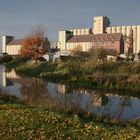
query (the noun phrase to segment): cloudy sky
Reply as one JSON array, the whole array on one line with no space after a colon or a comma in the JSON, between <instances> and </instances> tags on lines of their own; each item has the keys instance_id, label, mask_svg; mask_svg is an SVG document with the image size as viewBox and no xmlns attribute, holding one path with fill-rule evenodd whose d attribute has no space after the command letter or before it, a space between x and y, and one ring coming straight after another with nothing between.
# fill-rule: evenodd
<instances>
[{"instance_id":1,"label":"cloudy sky","mask_svg":"<svg viewBox=\"0 0 140 140\"><path fill-rule=\"evenodd\" d=\"M92 27L92 20L94 16L102 15L104 16L108 16L111 20L111 24L114 25L127 25L140 24L140 0L0 0L0 36L4 34L9 35L13 35L17 37L15 38L22 38L28 34L34 28L39 25L43 25L46 29L48 37L51 41L53 40L57 40L58 36L58 31L61 30L75 28L81 28ZM0 42L1 44L1 39Z\"/></svg>"}]
</instances>

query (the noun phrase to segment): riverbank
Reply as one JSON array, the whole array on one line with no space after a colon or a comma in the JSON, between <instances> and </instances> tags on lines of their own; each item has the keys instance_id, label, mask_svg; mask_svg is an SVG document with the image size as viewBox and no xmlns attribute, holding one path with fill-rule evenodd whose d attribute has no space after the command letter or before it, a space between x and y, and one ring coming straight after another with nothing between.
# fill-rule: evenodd
<instances>
[{"instance_id":1,"label":"riverbank","mask_svg":"<svg viewBox=\"0 0 140 140\"><path fill-rule=\"evenodd\" d=\"M58 62L52 63L48 62L44 62L37 64L23 64L16 67L16 72L19 74L36 77L40 77L53 82L57 82L64 83L68 85L73 85L77 87L83 87L91 89L94 88L98 89L117 90L126 90L134 92L140 92L140 63L122 62L106 62L98 63L94 61L88 62L87 61L71 60L72 61L62 62Z\"/></svg>"},{"instance_id":2,"label":"riverbank","mask_svg":"<svg viewBox=\"0 0 140 140\"><path fill-rule=\"evenodd\" d=\"M10 139L40 139L44 140L49 139L72 139L70 140L77 139L102 139L106 140L111 139L136 139L136 140L140 139L140 123L138 120L134 122L125 123L119 124L121 123L115 123L107 121L99 120L92 118L83 119L76 115L70 114L44 109L29 106L25 104L21 101L16 98L17 97L11 97L7 95L0 94L0 102L1 100L0 107L0 138L1 140Z\"/></svg>"}]
</instances>

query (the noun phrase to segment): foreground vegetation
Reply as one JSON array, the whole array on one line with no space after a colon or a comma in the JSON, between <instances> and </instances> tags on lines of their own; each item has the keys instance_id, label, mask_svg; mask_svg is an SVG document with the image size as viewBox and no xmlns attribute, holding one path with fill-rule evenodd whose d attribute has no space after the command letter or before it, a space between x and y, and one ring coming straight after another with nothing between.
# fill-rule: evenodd
<instances>
[{"instance_id":1,"label":"foreground vegetation","mask_svg":"<svg viewBox=\"0 0 140 140\"><path fill-rule=\"evenodd\" d=\"M9 95L0 94L0 139L2 140L21 139L19 140L26 139L30 139L34 140L38 139L42 140L51 139L79 139L96 140L101 139L105 140L112 139L112 140L117 139L134 139L139 140L140 138L140 123L138 120L135 122L118 124L99 120L94 119L96 118L88 119L82 119L76 115L62 113L50 110L45 110L38 108L33 107L26 105L15 97L12 97Z\"/></svg>"}]
</instances>

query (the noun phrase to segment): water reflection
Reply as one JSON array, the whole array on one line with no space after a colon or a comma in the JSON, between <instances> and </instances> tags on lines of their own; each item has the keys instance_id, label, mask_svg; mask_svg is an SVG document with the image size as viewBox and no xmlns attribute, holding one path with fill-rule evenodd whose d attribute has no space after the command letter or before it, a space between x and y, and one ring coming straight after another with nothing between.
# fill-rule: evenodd
<instances>
[{"instance_id":1,"label":"water reflection","mask_svg":"<svg viewBox=\"0 0 140 140\"><path fill-rule=\"evenodd\" d=\"M75 113L84 112L92 112L99 115L104 115L110 118L123 119L131 119L136 118L140 116L140 108L139 110L140 103L140 99L136 97L126 96L120 96L120 95L108 92L103 92L95 90L90 90L79 88L80 89L75 89L71 87L61 84L56 84L44 81L40 79L34 78L24 78L17 75L16 74L14 70L8 71L4 67L0 66L0 85L11 93L21 98L26 102L31 105L36 106L59 109L67 111L71 111Z\"/></svg>"},{"instance_id":2,"label":"water reflection","mask_svg":"<svg viewBox=\"0 0 140 140\"><path fill-rule=\"evenodd\" d=\"M21 95L24 100L28 103L34 105L41 105L39 104L43 103L43 99L46 99L47 87L46 89L45 83L41 80L35 78L33 79L25 79L27 80L25 83L25 80L22 84L21 89Z\"/></svg>"},{"instance_id":3,"label":"water reflection","mask_svg":"<svg viewBox=\"0 0 140 140\"><path fill-rule=\"evenodd\" d=\"M106 105L109 101L108 97L104 94L97 91L92 92L94 91L92 91L90 96L91 104L95 105L96 106L100 106L98 107Z\"/></svg>"},{"instance_id":4,"label":"water reflection","mask_svg":"<svg viewBox=\"0 0 140 140\"><path fill-rule=\"evenodd\" d=\"M0 67L0 85L3 87L7 86L6 85L6 78L5 67L1 66Z\"/></svg>"},{"instance_id":5,"label":"water reflection","mask_svg":"<svg viewBox=\"0 0 140 140\"><path fill-rule=\"evenodd\" d=\"M20 92L21 84L15 81L18 80L19 76L17 76L14 70L7 70L4 66L0 66L0 86L5 90L19 97L20 97Z\"/></svg>"}]
</instances>

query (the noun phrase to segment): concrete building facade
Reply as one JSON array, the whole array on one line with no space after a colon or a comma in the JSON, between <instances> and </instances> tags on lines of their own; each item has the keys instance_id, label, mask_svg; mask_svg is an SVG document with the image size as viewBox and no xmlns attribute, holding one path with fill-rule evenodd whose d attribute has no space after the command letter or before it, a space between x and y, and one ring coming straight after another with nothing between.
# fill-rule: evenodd
<instances>
[{"instance_id":1,"label":"concrete building facade","mask_svg":"<svg viewBox=\"0 0 140 140\"><path fill-rule=\"evenodd\" d=\"M2 53L5 54L12 55L13 56L18 55L21 48L21 44L23 40L24 39L15 39L15 37L13 36L2 36Z\"/></svg>"},{"instance_id":2,"label":"concrete building facade","mask_svg":"<svg viewBox=\"0 0 140 140\"><path fill-rule=\"evenodd\" d=\"M93 27L92 31L93 29L93 34L101 34L106 33L106 28L110 26L110 19L108 17L102 16L97 16L99 17L94 17L93 20Z\"/></svg>"},{"instance_id":3,"label":"concrete building facade","mask_svg":"<svg viewBox=\"0 0 140 140\"><path fill-rule=\"evenodd\" d=\"M23 43L24 39L15 39L15 37L13 36L2 36L2 52L0 53L5 54L7 54L12 56L16 56L19 55L22 45L22 41ZM49 51L50 47L50 41L49 43L48 38L44 38L42 45L42 47L46 48L46 51ZM57 44L53 44L51 45L55 45Z\"/></svg>"},{"instance_id":4,"label":"concrete building facade","mask_svg":"<svg viewBox=\"0 0 140 140\"><path fill-rule=\"evenodd\" d=\"M126 53L128 49L128 47L125 41L124 37L127 37L131 35L129 34L132 34L133 42L133 46L132 44L133 49L133 53L137 54L138 53L140 52L140 25L124 26L122 26L110 27L110 20L108 17L100 16L98 17L94 17L93 20L93 26L90 30L90 28L84 29L76 29L63 31L59 31L59 35L58 48L61 50L69 50L73 49L77 46L82 46L82 50L84 51L88 51L93 45L93 43L95 47L99 46L98 43L101 46L106 46L107 49L110 46L110 44L111 40L105 40L105 42L103 38L101 41L100 37L102 36L108 35L108 36L112 35L113 40L115 35L119 34L123 35L121 36L118 44L120 44L120 46L118 47L118 46L115 42L114 45L115 45L114 49L118 50L116 51L120 50L119 54L120 53ZM91 37L91 35L93 40L88 41L88 40L86 39ZM81 38L82 36L82 38L81 42L78 42L78 39ZM95 44L94 38L97 38ZM108 47L105 45L103 44L108 44ZM115 49L118 48L121 48L119 49ZM122 49L123 47L123 51ZM98 36L99 35L101 36Z\"/></svg>"},{"instance_id":5,"label":"concrete building facade","mask_svg":"<svg viewBox=\"0 0 140 140\"><path fill-rule=\"evenodd\" d=\"M86 28L84 29L76 29L70 30L73 34L74 35L87 35L92 33L92 30L90 28Z\"/></svg>"},{"instance_id":6,"label":"concrete building facade","mask_svg":"<svg viewBox=\"0 0 140 140\"><path fill-rule=\"evenodd\" d=\"M113 50L117 52L119 55L119 53L123 53L123 41L122 34L118 34L120 33L116 34L99 34L95 35L91 34L87 35L75 35L71 37L67 40L66 47L68 51L71 51L78 47L80 47L82 51L90 51L90 49L94 48L101 47L105 48L109 50Z\"/></svg>"},{"instance_id":7,"label":"concrete building facade","mask_svg":"<svg viewBox=\"0 0 140 140\"><path fill-rule=\"evenodd\" d=\"M125 36L129 36L132 32L133 36L133 53L138 53L140 50L140 25L134 25L130 26L122 26L110 27L106 28L106 32L109 33L122 33L124 37ZM125 42L124 48L124 52L127 52L127 45Z\"/></svg>"}]
</instances>

